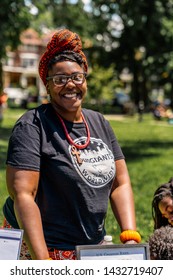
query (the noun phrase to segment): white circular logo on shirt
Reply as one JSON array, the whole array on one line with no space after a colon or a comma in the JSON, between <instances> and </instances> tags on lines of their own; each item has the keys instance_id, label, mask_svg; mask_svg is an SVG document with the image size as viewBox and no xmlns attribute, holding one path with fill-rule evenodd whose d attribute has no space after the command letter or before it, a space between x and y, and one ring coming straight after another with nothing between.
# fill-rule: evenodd
<instances>
[{"instance_id":1,"label":"white circular logo on shirt","mask_svg":"<svg viewBox=\"0 0 173 280\"><path fill-rule=\"evenodd\" d=\"M112 152L104 142L100 139L91 138L89 148L86 148L82 150L78 150L74 148L74 146L69 145L69 152L71 156L74 166L78 173L85 182L86 183L90 186L96 188L100 188L104 186L114 178L115 174L115 164L114 157ZM84 143L86 139L86 137L82 137L78 139L76 139L75 143L78 144Z\"/></svg>"}]
</instances>

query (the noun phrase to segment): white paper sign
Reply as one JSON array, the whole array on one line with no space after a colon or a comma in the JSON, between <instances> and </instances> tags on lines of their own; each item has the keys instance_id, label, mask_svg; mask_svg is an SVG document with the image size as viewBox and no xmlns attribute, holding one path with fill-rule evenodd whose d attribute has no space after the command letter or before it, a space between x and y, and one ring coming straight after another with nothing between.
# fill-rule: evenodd
<instances>
[{"instance_id":1,"label":"white paper sign","mask_svg":"<svg viewBox=\"0 0 173 280\"><path fill-rule=\"evenodd\" d=\"M0 229L0 260L15 260L19 259L20 252L21 248L22 238L23 240L23 230L19 229L7 229L4 228Z\"/></svg>"},{"instance_id":2,"label":"white paper sign","mask_svg":"<svg viewBox=\"0 0 173 280\"><path fill-rule=\"evenodd\" d=\"M144 244L140 243L142 244L125 244L119 245L121 244L103 245L86 245L76 246L77 259L82 260L148 260L149 258L149 246L148 244Z\"/></svg>"}]
</instances>

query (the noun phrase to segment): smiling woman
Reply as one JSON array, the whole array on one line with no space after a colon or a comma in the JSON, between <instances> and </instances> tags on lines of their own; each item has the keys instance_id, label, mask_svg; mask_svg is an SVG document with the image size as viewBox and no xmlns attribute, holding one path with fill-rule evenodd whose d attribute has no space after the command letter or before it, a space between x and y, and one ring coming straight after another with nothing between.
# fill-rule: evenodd
<instances>
[{"instance_id":1,"label":"smiling woman","mask_svg":"<svg viewBox=\"0 0 173 280\"><path fill-rule=\"evenodd\" d=\"M55 33L47 46L47 50L41 58L39 66L39 73L50 97L50 103L42 105L25 113L15 124L9 143L7 158L7 183L9 195L4 206L5 226L11 226L24 229L24 236L25 242L22 246L25 259L76 259L76 253L75 249L77 245L100 244L103 240L106 233L105 226L105 220L109 199L115 217L119 224L121 231L131 230L122 242L139 243L139 236L136 232L136 226L133 194L130 180L124 156L112 129L108 121L100 113L82 108L82 103L87 93L87 74L88 66L85 54L83 53L81 40L77 34L65 29Z\"/></svg>"}]
</instances>

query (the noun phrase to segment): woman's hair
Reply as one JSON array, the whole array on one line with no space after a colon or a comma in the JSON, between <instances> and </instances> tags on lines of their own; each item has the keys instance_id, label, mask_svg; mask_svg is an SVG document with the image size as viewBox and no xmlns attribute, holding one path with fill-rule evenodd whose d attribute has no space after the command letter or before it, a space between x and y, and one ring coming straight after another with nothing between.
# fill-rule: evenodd
<instances>
[{"instance_id":1,"label":"woman's hair","mask_svg":"<svg viewBox=\"0 0 173 280\"><path fill-rule=\"evenodd\" d=\"M57 62L59 62L67 60L70 61L68 60L78 63L82 68L83 66L83 60L80 54L78 53L73 52L75 51L69 51L67 50L56 54L48 63L48 67L47 65L48 70L52 69L52 66Z\"/></svg>"},{"instance_id":2,"label":"woman's hair","mask_svg":"<svg viewBox=\"0 0 173 280\"><path fill-rule=\"evenodd\" d=\"M173 227L169 225L165 226L163 226L158 229L156 229L150 237L148 242L149 244L150 254L150 258L156 260L173 260Z\"/></svg>"},{"instance_id":3,"label":"woman's hair","mask_svg":"<svg viewBox=\"0 0 173 280\"><path fill-rule=\"evenodd\" d=\"M42 56L40 60L39 67L39 74L45 86L46 86L47 82L46 79L48 72L48 70L52 68L53 63L55 63L59 61L69 60L77 62L78 64L82 66L85 72L87 72L88 68L87 60L85 55L83 52L82 47L82 43L80 38L79 35L67 29L63 29L56 31L49 42L48 41L47 47L45 52Z\"/></svg>"},{"instance_id":4,"label":"woman's hair","mask_svg":"<svg viewBox=\"0 0 173 280\"><path fill-rule=\"evenodd\" d=\"M152 203L152 215L154 222L154 229L161 228L159 227L164 226L168 224L168 219L162 216L162 214L159 209L159 204L162 200L163 198L167 196L172 198L173 200L173 178L171 178L168 183L163 184L159 186L157 190L155 191Z\"/></svg>"}]
</instances>

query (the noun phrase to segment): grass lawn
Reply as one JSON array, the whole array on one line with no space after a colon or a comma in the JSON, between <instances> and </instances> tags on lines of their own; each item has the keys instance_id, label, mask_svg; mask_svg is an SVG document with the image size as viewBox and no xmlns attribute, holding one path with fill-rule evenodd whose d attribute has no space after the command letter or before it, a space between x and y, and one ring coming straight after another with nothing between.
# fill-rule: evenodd
<instances>
[{"instance_id":1,"label":"grass lawn","mask_svg":"<svg viewBox=\"0 0 173 280\"><path fill-rule=\"evenodd\" d=\"M168 181L173 175L172 161L173 155L173 142L172 138L173 126L168 124L166 121L155 121L150 114L145 114L142 122L138 122L137 116L131 117L125 117L118 119L108 117L118 139L124 153L129 171L134 192L136 212L137 227L142 236L142 242L147 242L149 236L153 230L153 224L151 210L151 203L154 191L160 184ZM18 109L6 109L4 116L4 120L0 127L0 206L0 225L2 222L3 217L2 212L2 208L5 198L7 197L7 193L5 181L5 163L8 141L11 131L16 119L25 111ZM109 206L106 222L107 233L112 235L114 243L120 243L119 238L119 230Z\"/></svg>"},{"instance_id":2,"label":"grass lawn","mask_svg":"<svg viewBox=\"0 0 173 280\"><path fill-rule=\"evenodd\" d=\"M142 242L147 242L149 236L153 230L153 225L151 207L151 203L155 189L162 183L167 182L173 175L172 161L173 151L173 142L172 138L173 132L173 126L169 125L166 121L155 121L150 114L144 116L143 122L138 122L137 117L125 118L120 121L110 121L113 128L116 134L125 156L134 192L135 200L136 212L137 226L142 236ZM116 233L118 230L109 211L107 222L107 229L114 237L114 242L119 242L118 235Z\"/></svg>"},{"instance_id":3,"label":"grass lawn","mask_svg":"<svg viewBox=\"0 0 173 280\"><path fill-rule=\"evenodd\" d=\"M0 126L0 225L1 227L3 217L2 212L2 207L6 197L7 197L7 193L5 179L5 164L7 149L8 142L9 136L11 132L13 126L16 120L23 112L23 110L19 109L6 109L4 113L4 119L1 125Z\"/></svg>"}]
</instances>

